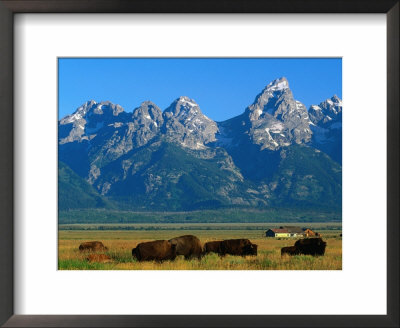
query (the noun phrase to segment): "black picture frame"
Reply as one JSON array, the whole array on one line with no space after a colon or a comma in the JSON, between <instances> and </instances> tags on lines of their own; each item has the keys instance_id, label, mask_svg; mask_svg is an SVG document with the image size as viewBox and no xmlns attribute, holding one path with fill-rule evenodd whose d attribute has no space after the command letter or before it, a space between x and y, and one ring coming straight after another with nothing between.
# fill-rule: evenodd
<instances>
[{"instance_id":1,"label":"black picture frame","mask_svg":"<svg viewBox=\"0 0 400 328\"><path fill-rule=\"evenodd\" d=\"M399 0L202 0L131 0L0 0L0 147L1 151L0 164L0 324L6 327L203 327L366 327L399 327L399 161L399 7ZM13 123L13 21L15 13L385 13L387 18L387 315L308 315L304 316L294 315L285 316L277 315L242 315L238 316L218 315L208 316L168 315L97 316L81 315L14 315L13 278L13 232L14 198Z\"/></svg>"}]
</instances>

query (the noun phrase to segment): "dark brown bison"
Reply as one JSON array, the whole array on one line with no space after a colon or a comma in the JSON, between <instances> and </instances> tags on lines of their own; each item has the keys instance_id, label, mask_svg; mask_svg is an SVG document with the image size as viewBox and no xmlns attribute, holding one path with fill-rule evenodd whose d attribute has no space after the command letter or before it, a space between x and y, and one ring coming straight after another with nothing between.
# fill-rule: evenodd
<instances>
[{"instance_id":1,"label":"dark brown bison","mask_svg":"<svg viewBox=\"0 0 400 328\"><path fill-rule=\"evenodd\" d=\"M204 246L204 254L207 254L213 252L219 254L220 252L220 246L222 242L223 241L209 241L211 242L206 242Z\"/></svg>"},{"instance_id":2,"label":"dark brown bison","mask_svg":"<svg viewBox=\"0 0 400 328\"><path fill-rule=\"evenodd\" d=\"M139 261L150 261L154 260L160 262L167 260L174 260L176 257L176 245L172 244L168 241L164 240L157 240L155 241L140 243L134 248L132 250L132 256Z\"/></svg>"},{"instance_id":3,"label":"dark brown bison","mask_svg":"<svg viewBox=\"0 0 400 328\"><path fill-rule=\"evenodd\" d=\"M307 239L301 239L297 241L296 242L294 246L295 246L298 253L299 254L318 256L319 255L324 255L326 246L326 242L323 241L322 238L309 238Z\"/></svg>"},{"instance_id":4,"label":"dark brown bison","mask_svg":"<svg viewBox=\"0 0 400 328\"><path fill-rule=\"evenodd\" d=\"M169 240L170 244L176 245L176 254L178 255L182 255L186 258L184 259L189 259L195 257L199 259L201 258L203 254L203 250L202 245L200 241L196 236L190 235L185 235L183 236L177 237Z\"/></svg>"},{"instance_id":5,"label":"dark brown bison","mask_svg":"<svg viewBox=\"0 0 400 328\"><path fill-rule=\"evenodd\" d=\"M281 256L286 255L284 254L291 255L295 255L299 254L297 250L296 246L287 246L289 247L285 247L281 248Z\"/></svg>"},{"instance_id":6,"label":"dark brown bison","mask_svg":"<svg viewBox=\"0 0 400 328\"><path fill-rule=\"evenodd\" d=\"M108 248L104 246L102 242L98 241L92 241L90 242L85 242L80 245L79 248L80 251L107 251L108 249Z\"/></svg>"},{"instance_id":7,"label":"dark brown bison","mask_svg":"<svg viewBox=\"0 0 400 328\"><path fill-rule=\"evenodd\" d=\"M247 239L232 239L230 240L225 240L221 242L220 247L220 254L221 256L225 256L226 254L233 255L237 255L241 256L252 255L256 256L257 254L257 245L252 243Z\"/></svg>"}]
</instances>

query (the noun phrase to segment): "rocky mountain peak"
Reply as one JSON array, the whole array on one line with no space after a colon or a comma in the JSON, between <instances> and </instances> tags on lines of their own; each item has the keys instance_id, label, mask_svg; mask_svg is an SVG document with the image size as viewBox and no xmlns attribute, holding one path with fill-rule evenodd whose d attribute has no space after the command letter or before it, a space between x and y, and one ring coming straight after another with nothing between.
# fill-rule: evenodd
<instances>
[{"instance_id":1,"label":"rocky mountain peak","mask_svg":"<svg viewBox=\"0 0 400 328\"><path fill-rule=\"evenodd\" d=\"M62 125L69 124L80 121L80 120L84 119L87 113L97 105L97 103L93 100L91 100L84 103L84 104L77 108L77 109L73 114L65 116L65 117L60 120L60 124Z\"/></svg>"},{"instance_id":2,"label":"rocky mountain peak","mask_svg":"<svg viewBox=\"0 0 400 328\"><path fill-rule=\"evenodd\" d=\"M163 113L165 124L164 131L167 136L179 142L182 146L197 149L204 148L206 144L215 140L215 135L218 130L217 124L212 120L203 114L198 104L193 99L183 96L174 101Z\"/></svg>"},{"instance_id":3,"label":"rocky mountain peak","mask_svg":"<svg viewBox=\"0 0 400 328\"><path fill-rule=\"evenodd\" d=\"M161 111L161 110L156 104L149 100L146 100L141 103L139 107L141 108L145 108L149 109L153 108L157 110L157 111Z\"/></svg>"},{"instance_id":4,"label":"rocky mountain peak","mask_svg":"<svg viewBox=\"0 0 400 328\"><path fill-rule=\"evenodd\" d=\"M336 95L334 95L331 99L332 102L336 104L341 106L342 104L342 100Z\"/></svg>"},{"instance_id":5,"label":"rocky mountain peak","mask_svg":"<svg viewBox=\"0 0 400 328\"><path fill-rule=\"evenodd\" d=\"M340 98L337 96L335 95L329 99L326 100L319 105L326 113L326 114L330 114L334 116L338 115L342 110L342 102Z\"/></svg>"},{"instance_id":6,"label":"rocky mountain peak","mask_svg":"<svg viewBox=\"0 0 400 328\"><path fill-rule=\"evenodd\" d=\"M181 123L185 125L191 125L192 127L196 127L196 125L200 125L208 123L213 122L213 121L203 114L198 104L194 100L184 96L182 96L174 101L164 112L163 114L166 119L176 119Z\"/></svg>"},{"instance_id":7,"label":"rocky mountain peak","mask_svg":"<svg viewBox=\"0 0 400 328\"><path fill-rule=\"evenodd\" d=\"M312 133L309 127L310 121L306 107L299 101L295 100L286 78L282 77L271 82L264 89L256 98L252 105L249 106L246 111L251 127L249 133L254 143L261 145L262 150L265 148L275 150L281 147L287 146L294 142L298 143L308 142L311 138Z\"/></svg>"},{"instance_id":8,"label":"rocky mountain peak","mask_svg":"<svg viewBox=\"0 0 400 328\"><path fill-rule=\"evenodd\" d=\"M282 91L289 88L289 84L288 80L284 77L282 77L277 79L276 79L268 84L264 90L265 91L274 91L272 92L278 91Z\"/></svg>"},{"instance_id":9,"label":"rocky mountain peak","mask_svg":"<svg viewBox=\"0 0 400 328\"><path fill-rule=\"evenodd\" d=\"M157 105L150 101L143 101L140 106L134 109L132 116L133 120L143 120L145 123L146 119L151 121L156 122L156 126L162 124L163 119L162 116L162 111Z\"/></svg>"},{"instance_id":10,"label":"rocky mountain peak","mask_svg":"<svg viewBox=\"0 0 400 328\"><path fill-rule=\"evenodd\" d=\"M322 102L318 105L312 105L309 110L310 120L311 118L312 123L316 125L320 125L329 124L338 120L341 120L342 106L342 100L336 95L332 96L334 97L329 98Z\"/></svg>"},{"instance_id":11,"label":"rocky mountain peak","mask_svg":"<svg viewBox=\"0 0 400 328\"><path fill-rule=\"evenodd\" d=\"M133 137L135 146L143 145L156 136L159 132L164 122L163 115L161 109L157 105L150 101L145 101L138 107L133 111L132 116L132 122L129 122L128 137Z\"/></svg>"},{"instance_id":12,"label":"rocky mountain peak","mask_svg":"<svg viewBox=\"0 0 400 328\"><path fill-rule=\"evenodd\" d=\"M109 116L117 116L125 110L119 105L115 104L109 101L105 101L98 103L93 100L91 100L86 102L82 105L72 114L67 116L60 120L60 125L71 124L77 124L84 125L92 115L101 115L105 114Z\"/></svg>"},{"instance_id":13,"label":"rocky mountain peak","mask_svg":"<svg viewBox=\"0 0 400 328\"><path fill-rule=\"evenodd\" d=\"M121 106L117 104L113 104L112 102L108 101L103 101L99 103L94 107L93 112L94 114L101 115L106 114L114 116L118 116L120 113L124 112L124 110Z\"/></svg>"},{"instance_id":14,"label":"rocky mountain peak","mask_svg":"<svg viewBox=\"0 0 400 328\"><path fill-rule=\"evenodd\" d=\"M337 96L335 95L322 102L318 105L312 105L309 110L309 115L312 122L311 128L313 132L312 145L321 150L326 153L339 163L342 161L342 153L341 149L342 139L342 100Z\"/></svg>"},{"instance_id":15,"label":"rocky mountain peak","mask_svg":"<svg viewBox=\"0 0 400 328\"><path fill-rule=\"evenodd\" d=\"M64 143L76 141L88 140L90 136L96 133L103 127L114 122L125 113L122 107L109 101L103 101L99 103L93 100L89 100L82 105L72 114L67 116L60 120L59 125L59 133L60 143Z\"/></svg>"},{"instance_id":16,"label":"rocky mountain peak","mask_svg":"<svg viewBox=\"0 0 400 328\"><path fill-rule=\"evenodd\" d=\"M289 87L289 82L285 77L281 77L269 83L256 97L252 105L247 108L250 112L249 116L250 120L256 120L265 115L265 114L269 114L276 117L284 112L284 107L289 103L295 106L295 101L292 93ZM281 103L284 104L280 111L276 112Z\"/></svg>"},{"instance_id":17,"label":"rocky mountain peak","mask_svg":"<svg viewBox=\"0 0 400 328\"><path fill-rule=\"evenodd\" d=\"M202 114L199 106L194 100L190 98L185 96L181 96L172 103L164 112L168 117L173 116L178 117L182 117L186 116L190 114L193 115Z\"/></svg>"}]
</instances>

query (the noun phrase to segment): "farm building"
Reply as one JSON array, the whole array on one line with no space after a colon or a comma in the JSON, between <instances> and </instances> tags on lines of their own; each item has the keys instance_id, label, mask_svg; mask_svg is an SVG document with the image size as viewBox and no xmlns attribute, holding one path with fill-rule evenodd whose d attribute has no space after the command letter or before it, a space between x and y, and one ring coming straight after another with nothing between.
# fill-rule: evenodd
<instances>
[{"instance_id":1,"label":"farm building","mask_svg":"<svg viewBox=\"0 0 400 328\"><path fill-rule=\"evenodd\" d=\"M305 235L303 230L301 227L291 226L284 226L286 227L281 227L277 229L268 229L266 232L266 237L302 237Z\"/></svg>"},{"instance_id":2,"label":"farm building","mask_svg":"<svg viewBox=\"0 0 400 328\"><path fill-rule=\"evenodd\" d=\"M301 227L293 226L283 226L285 227L280 227L280 229L285 229L290 233L290 237L300 237L304 236L304 231Z\"/></svg>"},{"instance_id":3,"label":"farm building","mask_svg":"<svg viewBox=\"0 0 400 328\"><path fill-rule=\"evenodd\" d=\"M266 237L290 237L290 234L287 229L268 229L266 232Z\"/></svg>"}]
</instances>

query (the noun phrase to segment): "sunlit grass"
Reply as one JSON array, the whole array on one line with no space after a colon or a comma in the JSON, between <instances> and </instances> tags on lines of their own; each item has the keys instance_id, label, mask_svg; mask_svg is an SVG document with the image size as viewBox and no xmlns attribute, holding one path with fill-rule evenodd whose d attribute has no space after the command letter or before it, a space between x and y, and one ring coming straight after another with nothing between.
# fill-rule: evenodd
<instances>
[{"instance_id":1,"label":"sunlit grass","mask_svg":"<svg viewBox=\"0 0 400 328\"><path fill-rule=\"evenodd\" d=\"M195 230L182 232L173 230L149 231L77 231L59 231L59 270L66 270L342 270L342 239L338 237L339 233L327 235L323 238L327 243L325 256L316 257L303 255L291 256L286 255L281 258L280 251L281 247L293 245L296 240L290 239L279 240L272 238L264 238L264 231L250 230ZM244 257L232 256L226 256L222 258L216 254L209 254L200 259L185 260L181 255L174 261L166 261L162 263L152 262L138 262L132 258L131 251L139 243L159 239L169 239L183 234L192 234L198 236L203 244L208 241L236 238L248 238L258 245L258 257L248 256ZM101 240L109 251L102 252L112 259L112 263L89 263L86 259L89 253L79 251L78 247L82 241Z\"/></svg>"}]
</instances>

